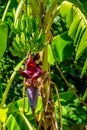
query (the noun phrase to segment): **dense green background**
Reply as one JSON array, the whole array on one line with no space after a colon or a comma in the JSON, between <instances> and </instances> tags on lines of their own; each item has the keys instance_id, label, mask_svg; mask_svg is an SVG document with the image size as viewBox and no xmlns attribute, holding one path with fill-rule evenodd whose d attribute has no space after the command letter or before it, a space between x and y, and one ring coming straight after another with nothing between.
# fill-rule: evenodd
<instances>
[{"instance_id":1,"label":"dense green background","mask_svg":"<svg viewBox=\"0 0 87 130\"><path fill-rule=\"evenodd\" d=\"M57 37L54 38L54 43L55 53L58 58L58 62L61 69L66 78L71 85L72 87L82 99L86 102L87 102L87 71L85 72L83 77L82 78L80 77L82 69L83 69L84 63L87 57L87 50L80 58L77 62L74 62L75 58L75 46L71 45L72 42L73 44L73 39L72 39L69 37L67 37L67 32L68 28L67 27L67 23L63 17L59 14L55 18L52 25L52 32L53 36L57 36L57 35L61 34L61 36L58 36L58 38L61 42L56 48L55 40ZM52 81L56 83L58 87L60 96L61 105L62 105L63 125L67 125L69 126L75 124L86 124L87 122L87 107L83 106L79 101L69 89L66 85L59 73L54 63L52 64L51 65L51 77ZM19 57L12 55L11 50L10 52L12 46L12 42L17 33L19 34L21 32L17 32L20 30L15 30L13 27L13 20L14 22L13 13L13 8L17 8L18 3L16 0L12 0L12 1L9 8L4 22L5 24L8 28L8 40L7 45L5 45L4 49L6 48L5 52L3 56L0 60L0 100L1 102L2 94L6 87L8 81L11 75L14 70L13 68L15 67L20 60L22 60L22 56ZM23 78L20 76L18 72L17 72L16 76L11 86L6 102L6 104L13 102L16 104L15 100L16 101L22 98L22 92L23 86L22 81L23 83ZM69 0L69 1L74 3L77 7L79 7L84 14L85 17L87 14L86 5L87 5L85 0L84 1L78 0L77 1L73 0ZM0 19L1 19L5 8L7 3L7 1L6 0L4 1L0 1ZM55 91L56 90L52 89L55 103L56 114L59 124L59 117L57 100ZM62 42L64 42L61 39L61 37L65 40L70 42L67 43L68 47L63 48L64 50L61 48L60 53L61 54L57 54L58 50L57 51L57 47L59 48L60 47ZM32 116L31 112L29 113L30 121L31 123L33 120L33 124L35 127L34 117L30 117ZM13 109L14 109L14 107L16 112L19 108L19 106L17 109L17 105L12 105ZM20 118L22 118L22 114L21 116L19 112L16 118L18 117ZM15 117L11 115L10 115L9 120L10 120ZM51 2L50 0L49 1L47 7L49 7ZM10 125L8 122L9 122L8 120L7 124L8 128ZM2 43L2 38L0 38L1 45ZM42 107L40 104L39 103L39 107ZM37 49L33 51L37 52ZM63 56L61 53L61 52L63 51ZM23 52L23 55L25 55L25 52ZM38 110L36 111L40 111L41 108ZM0 26L2 26L1 24L0 22ZM60 0L60 4L61 2L61 0ZM4 38L5 40L5 35ZM27 113L26 116L27 118Z\"/></svg>"}]
</instances>

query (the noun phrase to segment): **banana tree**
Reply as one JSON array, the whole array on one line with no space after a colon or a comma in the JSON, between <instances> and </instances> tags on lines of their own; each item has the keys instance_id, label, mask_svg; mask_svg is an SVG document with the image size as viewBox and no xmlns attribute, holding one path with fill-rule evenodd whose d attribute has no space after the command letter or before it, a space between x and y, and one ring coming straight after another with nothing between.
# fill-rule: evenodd
<instances>
[{"instance_id":1,"label":"banana tree","mask_svg":"<svg viewBox=\"0 0 87 130\"><path fill-rule=\"evenodd\" d=\"M86 38L87 30L87 21L84 14L81 11L76 5L72 3L67 1L63 1L58 3L58 0L56 0L49 2L45 0L40 1L36 0L22 0L18 2L18 6L14 13L14 21L11 26L11 34L13 34L12 44L9 49L12 54L13 55L23 60L14 68L14 71L8 83L5 91L2 98L1 103L1 110L0 108L1 113L5 115L3 120L1 114L1 121L6 124L7 128L11 130L18 129L16 130L22 129L31 130L35 129L52 130L52 129L57 130L60 128L62 130L62 114L60 100L58 91L58 87L51 80L51 74L50 65L54 64L58 70L61 76L66 84L83 105L87 106L87 105L77 94L72 88L69 83L66 79L61 70L58 64L66 60L74 54L75 56L73 62L77 62L78 60L84 53L87 48L87 36ZM23 106L21 106L22 100L15 103L9 105L4 108L4 106L10 87L15 76L18 71L24 77L23 90ZM54 21L59 14L65 21L67 30L61 34L54 36L52 33L52 25ZM4 43L2 47L0 47L1 51L0 56L1 58L6 48L7 36L7 25L4 30L4 27L1 23L0 27L0 31L1 35L5 34L4 42L1 36L1 42ZM32 126L32 123L30 123L28 118L29 112L26 104L28 102L24 95L26 90L29 100L29 104L32 110L33 114L33 118L35 118L36 126ZM51 90L54 89L56 93L57 101L58 99L58 104L60 119L60 126L58 126L58 122L56 116L54 101L53 95ZM2 23L4 20L11 1L9 0L2 19ZM81 76L82 77L87 67L87 60L86 60L82 71ZM37 98L42 103L38 111L38 106ZM7 121L5 120L7 114L8 116ZM18 104L18 108L14 107ZM24 126L22 125L24 121ZM24 62L24 66L22 65ZM2 122L1 125L2 128ZM39 93L39 98L38 96Z\"/></svg>"}]
</instances>

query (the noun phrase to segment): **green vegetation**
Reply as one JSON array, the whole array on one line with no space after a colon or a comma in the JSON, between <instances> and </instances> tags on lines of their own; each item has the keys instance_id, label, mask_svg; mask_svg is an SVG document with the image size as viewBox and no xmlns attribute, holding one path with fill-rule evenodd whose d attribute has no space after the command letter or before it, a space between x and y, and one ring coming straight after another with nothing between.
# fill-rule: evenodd
<instances>
[{"instance_id":1,"label":"green vegetation","mask_svg":"<svg viewBox=\"0 0 87 130\"><path fill-rule=\"evenodd\" d=\"M68 130L84 128L87 122L87 59L87 18L86 20L87 12L87 4L86 0L67 0L69 1L61 0L12 0L0 1L0 130L63 130ZM38 91L38 96L36 91L36 90Z\"/></svg>"}]
</instances>

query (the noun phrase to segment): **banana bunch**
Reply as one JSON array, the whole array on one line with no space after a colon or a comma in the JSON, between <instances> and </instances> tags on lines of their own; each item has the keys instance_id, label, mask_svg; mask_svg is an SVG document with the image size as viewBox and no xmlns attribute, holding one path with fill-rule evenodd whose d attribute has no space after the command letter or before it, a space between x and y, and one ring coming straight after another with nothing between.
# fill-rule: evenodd
<instances>
[{"instance_id":1,"label":"banana bunch","mask_svg":"<svg viewBox=\"0 0 87 130\"><path fill-rule=\"evenodd\" d=\"M15 26L13 24L11 28L14 35L13 42L12 41L12 46L10 48L10 52L11 52L13 56L21 57L26 55L27 52L36 53L42 49L43 49L44 45L45 47L44 42L44 40L45 36L42 30L43 29L39 29L39 24L38 20L32 17L32 16L30 17L24 14L21 18L17 19Z\"/></svg>"}]
</instances>

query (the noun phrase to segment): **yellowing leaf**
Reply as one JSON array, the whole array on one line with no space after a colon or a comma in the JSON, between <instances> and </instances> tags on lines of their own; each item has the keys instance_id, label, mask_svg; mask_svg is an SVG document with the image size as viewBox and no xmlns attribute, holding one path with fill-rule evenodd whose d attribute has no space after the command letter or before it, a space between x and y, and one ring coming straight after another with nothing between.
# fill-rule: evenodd
<instances>
[{"instance_id":1,"label":"yellowing leaf","mask_svg":"<svg viewBox=\"0 0 87 130\"><path fill-rule=\"evenodd\" d=\"M40 112L37 117L37 121L40 121L42 117L42 113Z\"/></svg>"},{"instance_id":2,"label":"yellowing leaf","mask_svg":"<svg viewBox=\"0 0 87 130\"><path fill-rule=\"evenodd\" d=\"M5 122L7 117L6 112L7 114L8 108L4 109L0 109L0 118L1 122Z\"/></svg>"}]
</instances>

